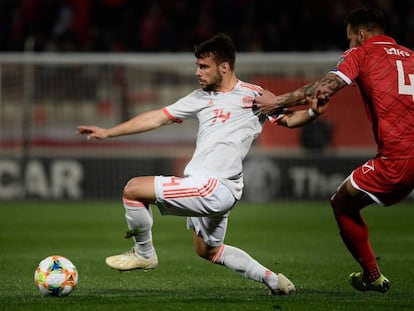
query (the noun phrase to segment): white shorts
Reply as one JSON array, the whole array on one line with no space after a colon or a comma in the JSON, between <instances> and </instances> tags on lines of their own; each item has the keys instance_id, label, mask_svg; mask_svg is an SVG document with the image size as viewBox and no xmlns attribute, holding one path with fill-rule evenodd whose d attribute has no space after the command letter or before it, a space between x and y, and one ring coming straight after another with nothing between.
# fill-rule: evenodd
<instances>
[{"instance_id":1,"label":"white shorts","mask_svg":"<svg viewBox=\"0 0 414 311\"><path fill-rule=\"evenodd\" d=\"M187 227L195 231L210 246L218 246L223 243L227 227L228 215L236 201L230 190L216 179L212 178L196 177L193 176L182 178L171 176L156 176L154 182L156 198L156 203L162 215L168 215L187 216Z\"/></svg>"}]
</instances>

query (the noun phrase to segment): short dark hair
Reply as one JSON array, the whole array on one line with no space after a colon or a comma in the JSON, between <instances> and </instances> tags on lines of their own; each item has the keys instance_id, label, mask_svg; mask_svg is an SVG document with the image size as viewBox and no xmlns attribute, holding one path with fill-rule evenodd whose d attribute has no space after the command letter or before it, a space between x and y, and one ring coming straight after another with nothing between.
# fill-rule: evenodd
<instances>
[{"instance_id":1,"label":"short dark hair","mask_svg":"<svg viewBox=\"0 0 414 311\"><path fill-rule=\"evenodd\" d=\"M219 33L209 39L203 42L198 45L194 47L194 53L196 58L203 58L208 56L213 55L215 60L216 64L220 64L224 62L228 62L232 71L233 69L234 71L236 55L236 50L235 46L231 37L224 33Z\"/></svg>"},{"instance_id":2,"label":"short dark hair","mask_svg":"<svg viewBox=\"0 0 414 311\"><path fill-rule=\"evenodd\" d=\"M381 10L374 8L363 7L352 10L348 15L345 20L346 25L349 25L352 31L355 33L358 31L358 28L363 27L370 31L378 30L384 33L385 27L385 19L383 14Z\"/></svg>"}]
</instances>

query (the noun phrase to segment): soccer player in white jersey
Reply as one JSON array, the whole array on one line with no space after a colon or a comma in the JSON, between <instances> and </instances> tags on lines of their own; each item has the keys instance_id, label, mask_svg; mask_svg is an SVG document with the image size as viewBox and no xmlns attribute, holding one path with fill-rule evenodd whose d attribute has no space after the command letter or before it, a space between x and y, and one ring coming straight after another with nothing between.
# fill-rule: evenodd
<instances>
[{"instance_id":1,"label":"soccer player in white jersey","mask_svg":"<svg viewBox=\"0 0 414 311\"><path fill-rule=\"evenodd\" d=\"M153 220L150 204L156 204L163 215L187 216L187 227L192 230L195 250L199 256L216 264L223 265L248 278L265 284L273 294L287 295L295 291L295 285L281 273L277 274L262 265L241 249L224 243L229 213L242 194L243 184L242 163L254 140L260 133L266 117L256 109L252 101L262 88L238 80L234 72L235 60L235 48L231 38L224 34L217 34L212 38L195 47L196 65L196 76L201 87L174 103L161 109L142 113L127 121L111 128L106 129L95 126L77 126L78 133L87 135L88 139L104 139L118 136L145 132L173 123L179 123L188 118L199 118L199 127L195 152L185 169L182 177L172 176L144 176L132 178L126 185L123 192L123 201L128 229L127 236L133 237L135 243L132 249L123 254L107 257L106 262L111 268L123 271L138 269L154 269L158 264L158 259L152 240L152 230Z\"/></svg>"}]
</instances>

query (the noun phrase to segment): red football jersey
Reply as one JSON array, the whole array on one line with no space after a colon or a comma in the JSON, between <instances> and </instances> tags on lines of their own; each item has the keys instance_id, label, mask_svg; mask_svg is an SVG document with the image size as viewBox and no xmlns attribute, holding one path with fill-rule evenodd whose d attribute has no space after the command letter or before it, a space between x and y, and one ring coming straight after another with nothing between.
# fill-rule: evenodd
<instances>
[{"instance_id":1,"label":"red football jersey","mask_svg":"<svg viewBox=\"0 0 414 311\"><path fill-rule=\"evenodd\" d=\"M359 87L370 120L371 120L374 134L378 147L378 154L383 157L393 159L414 158L414 60L413 51L397 44L392 38L384 35L378 35L367 40L363 46L349 49L342 56L337 66L332 72L340 76L350 85L354 80Z\"/></svg>"}]
</instances>

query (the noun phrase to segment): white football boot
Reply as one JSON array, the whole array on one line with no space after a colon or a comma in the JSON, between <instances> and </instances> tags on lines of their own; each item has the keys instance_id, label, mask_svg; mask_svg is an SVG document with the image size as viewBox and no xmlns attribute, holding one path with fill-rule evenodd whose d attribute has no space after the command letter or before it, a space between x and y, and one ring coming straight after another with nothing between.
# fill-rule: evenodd
<instances>
[{"instance_id":1,"label":"white football boot","mask_svg":"<svg viewBox=\"0 0 414 311\"><path fill-rule=\"evenodd\" d=\"M128 271L136 269L144 269L142 270L154 269L158 264L158 260L157 255L154 251L154 255L148 259L144 258L135 252L134 247L128 251L122 254L107 257L105 261L108 266L114 269L121 271Z\"/></svg>"},{"instance_id":2,"label":"white football boot","mask_svg":"<svg viewBox=\"0 0 414 311\"><path fill-rule=\"evenodd\" d=\"M275 295L289 295L296 291L294 284L285 276L281 273L280 273L276 275L278 276L278 282L276 287L271 289L272 294Z\"/></svg>"}]
</instances>

